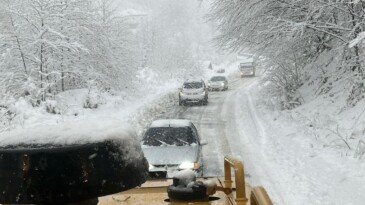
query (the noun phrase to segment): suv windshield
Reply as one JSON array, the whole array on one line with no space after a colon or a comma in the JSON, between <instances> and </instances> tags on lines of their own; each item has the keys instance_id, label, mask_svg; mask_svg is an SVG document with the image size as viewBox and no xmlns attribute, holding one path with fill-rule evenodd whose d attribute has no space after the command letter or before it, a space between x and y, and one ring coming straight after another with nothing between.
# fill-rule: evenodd
<instances>
[{"instance_id":1,"label":"suv windshield","mask_svg":"<svg viewBox=\"0 0 365 205\"><path fill-rule=\"evenodd\" d=\"M253 69L253 65L240 65L240 69L243 70L249 69Z\"/></svg>"},{"instance_id":2,"label":"suv windshield","mask_svg":"<svg viewBox=\"0 0 365 205\"><path fill-rule=\"evenodd\" d=\"M152 128L148 129L142 141L143 141L143 145L155 146L168 145L184 146L193 144L193 143L197 144L197 140L194 134L192 129L189 127L160 127L156 128Z\"/></svg>"},{"instance_id":3,"label":"suv windshield","mask_svg":"<svg viewBox=\"0 0 365 205\"><path fill-rule=\"evenodd\" d=\"M223 76L214 76L216 77L212 77L211 80L212 81L225 81L225 77Z\"/></svg>"},{"instance_id":4,"label":"suv windshield","mask_svg":"<svg viewBox=\"0 0 365 205\"><path fill-rule=\"evenodd\" d=\"M184 83L184 88L187 89L193 89L202 88L203 86L204 85L200 82L190 82L188 83Z\"/></svg>"}]
</instances>

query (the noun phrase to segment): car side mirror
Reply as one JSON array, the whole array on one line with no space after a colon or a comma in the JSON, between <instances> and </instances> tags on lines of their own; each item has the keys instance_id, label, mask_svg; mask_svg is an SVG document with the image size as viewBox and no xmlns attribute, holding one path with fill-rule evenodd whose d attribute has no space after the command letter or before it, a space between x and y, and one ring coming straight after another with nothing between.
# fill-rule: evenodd
<instances>
[{"instance_id":1,"label":"car side mirror","mask_svg":"<svg viewBox=\"0 0 365 205\"><path fill-rule=\"evenodd\" d=\"M208 143L206 141L202 140L200 143L201 146L207 145Z\"/></svg>"}]
</instances>

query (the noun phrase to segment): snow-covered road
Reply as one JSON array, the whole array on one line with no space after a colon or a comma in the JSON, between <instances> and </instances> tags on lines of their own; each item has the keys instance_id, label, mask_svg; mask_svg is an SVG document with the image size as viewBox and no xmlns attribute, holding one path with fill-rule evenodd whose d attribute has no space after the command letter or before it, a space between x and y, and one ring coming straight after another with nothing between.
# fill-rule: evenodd
<instances>
[{"instance_id":1,"label":"snow-covered road","mask_svg":"<svg viewBox=\"0 0 365 205\"><path fill-rule=\"evenodd\" d=\"M276 205L300 205L304 204L325 205L360 205L365 204L365 166L364 159L355 158L339 149L328 146L331 141L320 133L316 133L312 121L302 117L309 111L318 111L318 106L302 106L297 109L280 111L272 109L264 100L267 96L263 93L259 92L261 76L240 79L234 72L234 67L232 67L232 75L229 79L229 90L222 92L210 92L208 106L178 106L177 89L180 84L176 82L174 86L162 86L144 93L138 93L125 99L118 96L110 96L106 98L107 104L103 104L97 109L82 109L82 93L87 90L76 90L66 93L64 98L71 103L67 107L76 103L75 112L67 112L57 115L47 113L39 107L34 108L23 100L14 105L17 114L12 126L13 130L40 126L48 130L50 125L54 126L64 123L80 123L92 121L104 122L111 119L134 126L140 136L153 120L164 118L183 118L192 120L197 127L202 139L209 143L203 147L204 176L212 176L223 175L223 156L231 154L239 156L244 160L247 181L254 185L261 185L265 187Z\"/></svg>"},{"instance_id":2,"label":"snow-covered road","mask_svg":"<svg viewBox=\"0 0 365 205\"><path fill-rule=\"evenodd\" d=\"M202 139L209 143L203 147L204 169L204 176L212 176L223 175L223 168L222 164L224 156L232 154L240 157L245 161L246 176L252 184L261 184L261 182L271 182L270 175L266 173L266 169L260 165L265 164L265 159L264 152L261 151L263 142L265 143L265 131L256 114L249 92L250 87L257 82L257 78L246 78L242 79L235 76L229 82L230 90L222 92L209 92L209 102L208 106L201 106L197 105L189 106L181 106L176 108L165 114L165 118L180 118L192 120L200 133ZM279 193L275 193L275 197L282 201Z\"/></svg>"},{"instance_id":3,"label":"snow-covered road","mask_svg":"<svg viewBox=\"0 0 365 205\"><path fill-rule=\"evenodd\" d=\"M326 153L320 153L312 146L313 142L308 138L303 137L302 128L294 122L286 124L272 120L271 116L258 108L256 100L261 97L256 93L260 77L243 79L233 76L229 81L230 90L222 92L210 92L208 106L177 106L165 114L165 118L183 118L192 120L197 127L202 139L209 143L203 147L204 171L204 176L223 175L223 169L222 162L225 155L231 154L240 156L244 162L248 181L254 185L262 185L267 189L275 204L289 205L312 204L351 204L355 205L364 203L364 183L357 179L363 179L363 175L353 178L348 173L349 169L339 163L333 155Z\"/></svg>"}]
</instances>

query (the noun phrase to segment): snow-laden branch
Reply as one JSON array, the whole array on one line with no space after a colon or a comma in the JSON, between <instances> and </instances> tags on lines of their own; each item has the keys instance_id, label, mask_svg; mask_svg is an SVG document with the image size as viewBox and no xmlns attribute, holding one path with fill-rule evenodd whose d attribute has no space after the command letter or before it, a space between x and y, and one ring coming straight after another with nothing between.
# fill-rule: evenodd
<instances>
[{"instance_id":1,"label":"snow-laden branch","mask_svg":"<svg viewBox=\"0 0 365 205\"><path fill-rule=\"evenodd\" d=\"M360 43L365 37L365 32L360 32L362 33L359 33L355 39L351 40L349 44L349 48L351 48Z\"/></svg>"}]
</instances>

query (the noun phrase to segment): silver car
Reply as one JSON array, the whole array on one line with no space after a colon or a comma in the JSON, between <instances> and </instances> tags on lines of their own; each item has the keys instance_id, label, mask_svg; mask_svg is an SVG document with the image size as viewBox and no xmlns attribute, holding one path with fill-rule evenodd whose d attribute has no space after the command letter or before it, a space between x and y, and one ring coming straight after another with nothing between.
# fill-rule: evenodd
<instances>
[{"instance_id":1,"label":"silver car","mask_svg":"<svg viewBox=\"0 0 365 205\"><path fill-rule=\"evenodd\" d=\"M216 90L228 90L228 81L226 77L224 76L214 76L209 80L208 81L208 89L209 91Z\"/></svg>"},{"instance_id":2,"label":"silver car","mask_svg":"<svg viewBox=\"0 0 365 205\"><path fill-rule=\"evenodd\" d=\"M250 76L254 77L255 76L256 68L254 63L253 62L251 63L240 63L239 70L240 68L240 75L242 79L245 76Z\"/></svg>"},{"instance_id":3,"label":"silver car","mask_svg":"<svg viewBox=\"0 0 365 205\"><path fill-rule=\"evenodd\" d=\"M146 132L142 140L142 148L149 163L149 171L151 176L156 177L167 177L180 170L189 169L194 170L198 175L202 175L203 168L202 155L202 145L207 143L201 143L197 130L192 122L188 120L178 119L167 119L165 120L157 120L153 122Z\"/></svg>"},{"instance_id":4,"label":"silver car","mask_svg":"<svg viewBox=\"0 0 365 205\"><path fill-rule=\"evenodd\" d=\"M206 86L203 80L189 80L185 82L184 82L183 86L180 90L179 95L179 105L184 105L188 103L202 103L203 105L207 105L208 103L208 91Z\"/></svg>"}]
</instances>

